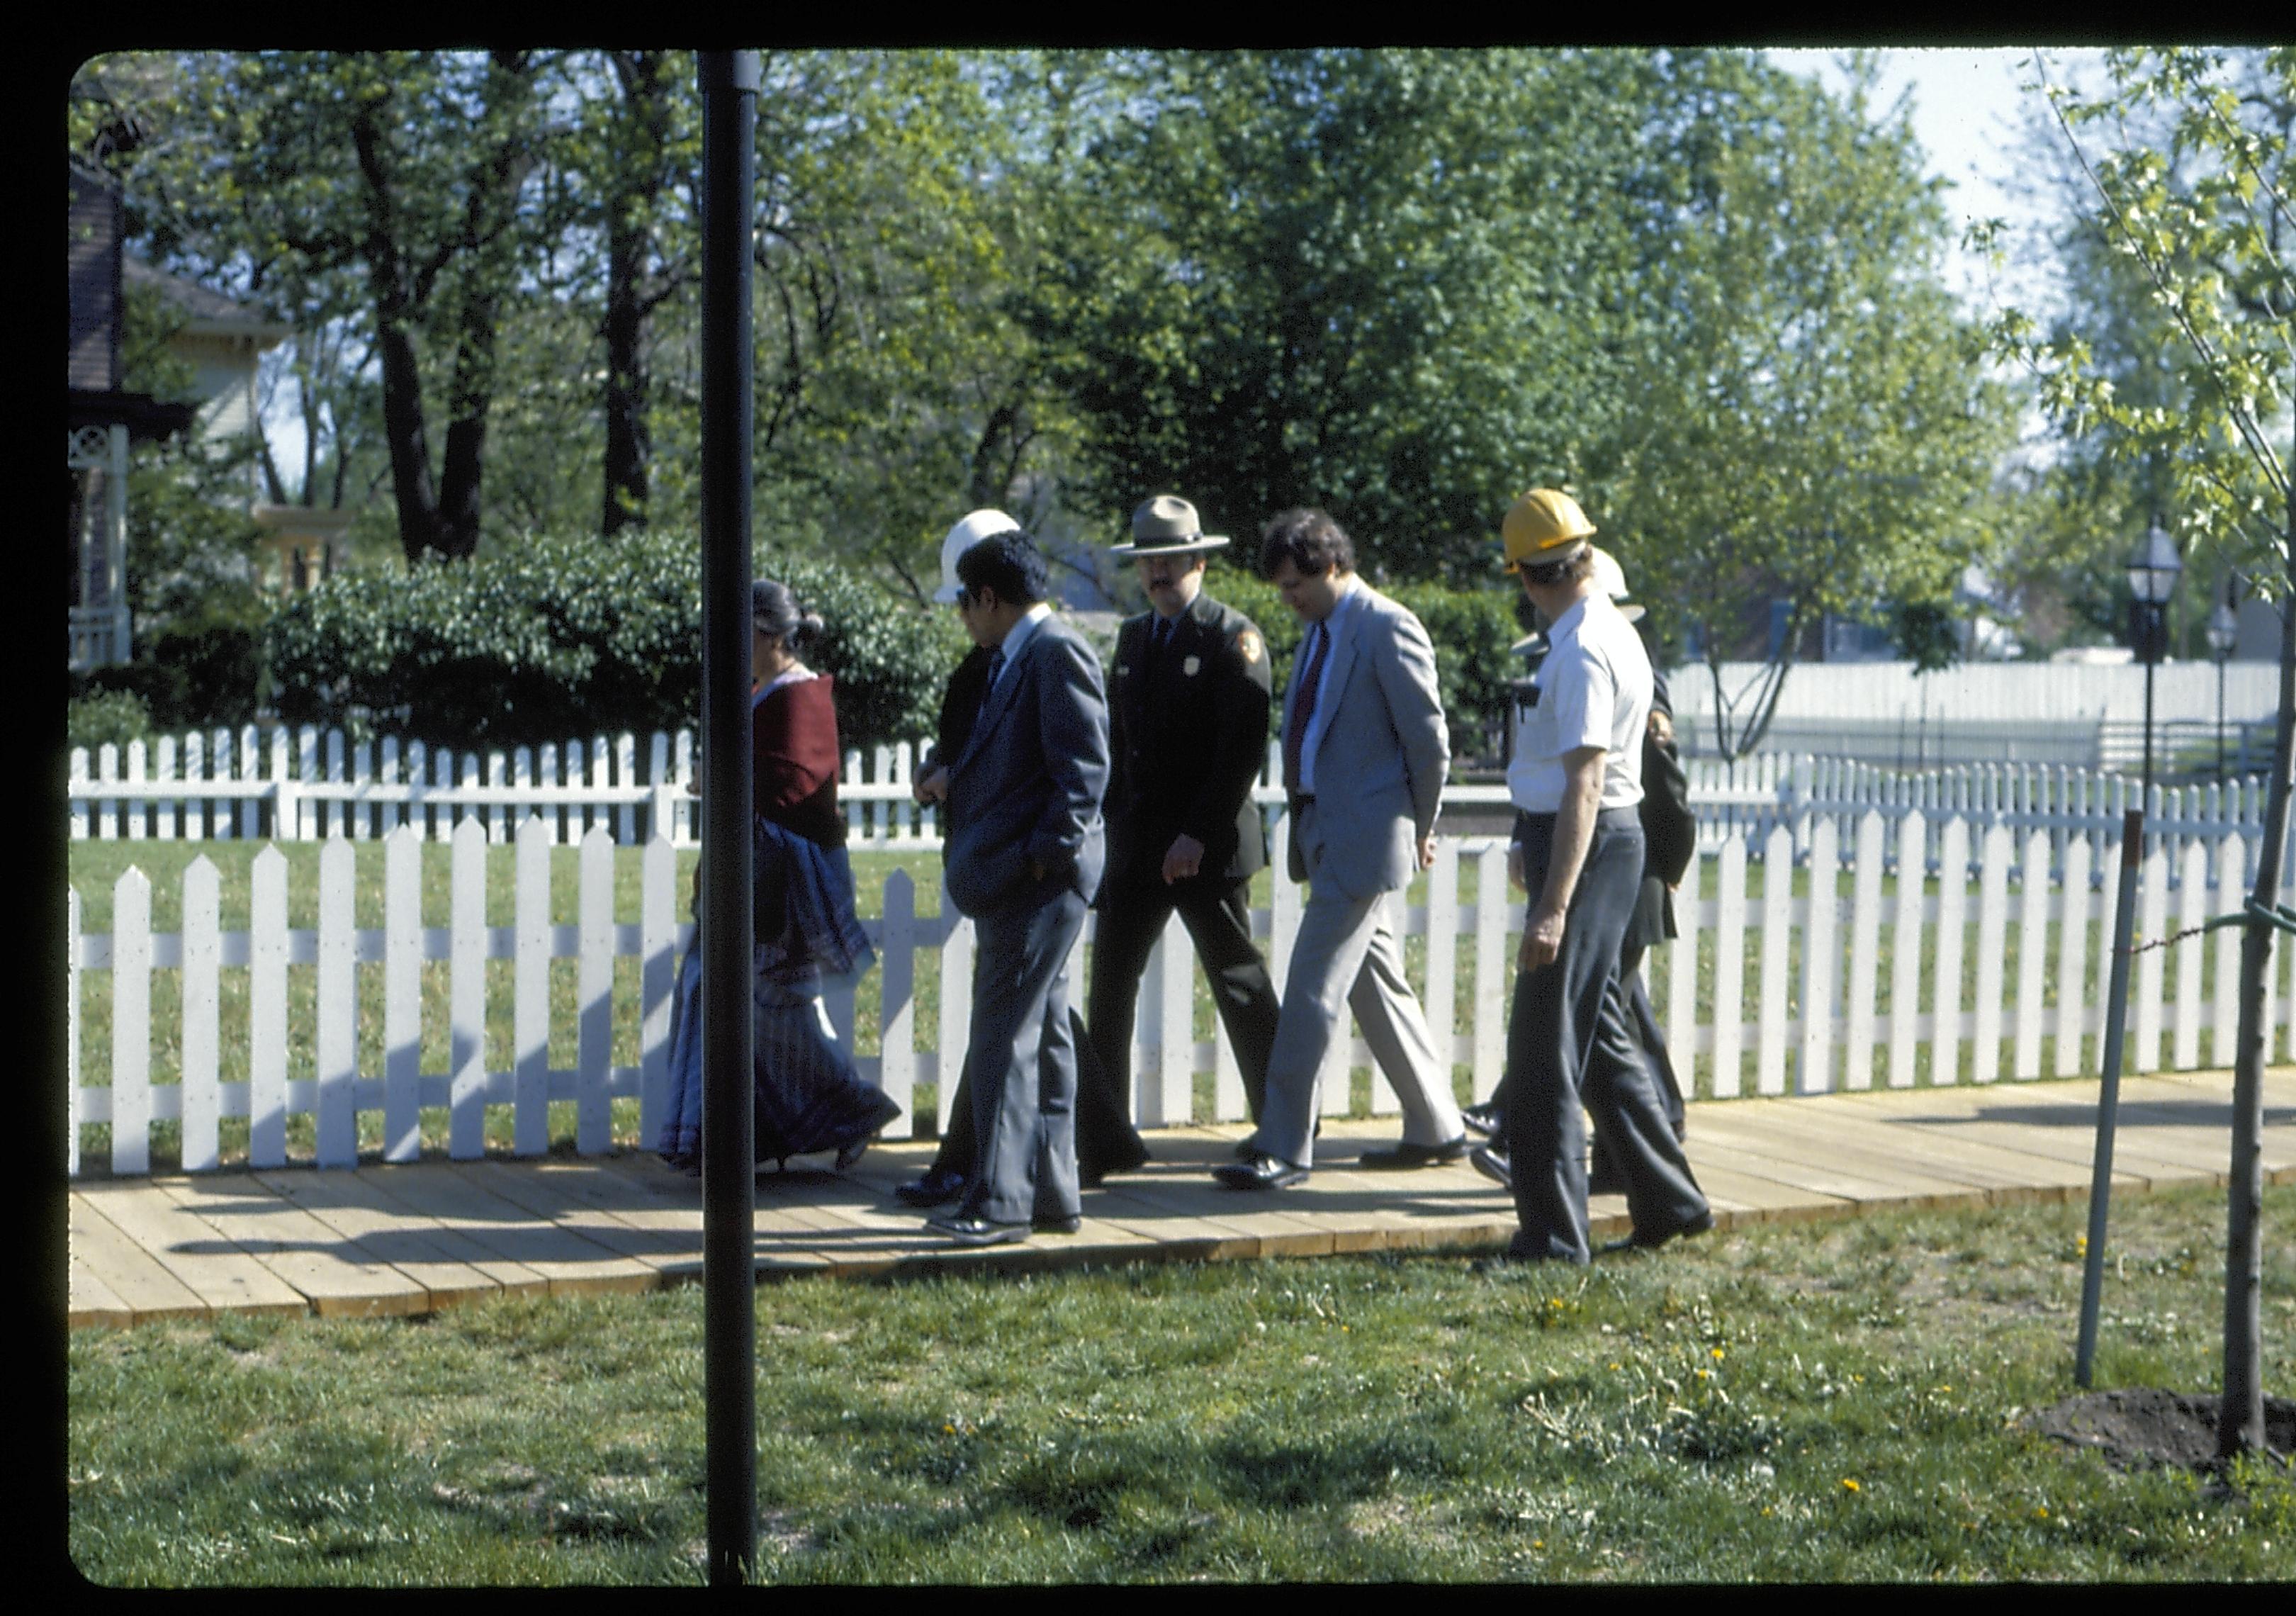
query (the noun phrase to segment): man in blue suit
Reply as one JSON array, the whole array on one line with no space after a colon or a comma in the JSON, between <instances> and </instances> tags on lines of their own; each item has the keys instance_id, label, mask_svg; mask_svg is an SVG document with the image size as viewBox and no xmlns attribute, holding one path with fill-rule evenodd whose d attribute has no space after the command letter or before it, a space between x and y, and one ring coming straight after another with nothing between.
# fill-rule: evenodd
<instances>
[{"instance_id":1,"label":"man in blue suit","mask_svg":"<svg viewBox=\"0 0 2296 1616\"><path fill-rule=\"evenodd\" d=\"M1362 1153L1357 1166L1380 1169L1418 1169L1463 1160L1468 1149L1452 1086L1450 1051L1438 1049L1404 972L1400 897L1416 872L1428 866L1450 752L1431 642L1418 618L1355 576L1353 541L1326 513L1300 508L1272 518L1263 533L1260 567L1308 629L1285 693L1283 756L1292 823L1288 873L1310 887L1292 954L1257 1129L1242 1144L1243 1160L1215 1169L1215 1177L1237 1191L1275 1191L1306 1182L1311 1169L1318 1086L1328 1047L1345 1029L1350 1008L1404 1112L1401 1143Z\"/></svg>"},{"instance_id":2,"label":"man in blue suit","mask_svg":"<svg viewBox=\"0 0 2296 1616\"><path fill-rule=\"evenodd\" d=\"M1080 1224L1074 1129L1077 1055L1068 998L1068 961L1102 877L1105 849L1100 808L1111 767L1103 669L1089 645L1049 610L1045 558L1018 529L980 538L957 560L958 611L972 640L992 652L979 716L963 750L947 768L950 834L943 850L950 899L975 923L977 945L970 1037L960 1084L971 1093L975 1155L962 1202L926 1226L965 1245L1025 1239L1032 1229L1071 1234Z\"/></svg>"}]
</instances>

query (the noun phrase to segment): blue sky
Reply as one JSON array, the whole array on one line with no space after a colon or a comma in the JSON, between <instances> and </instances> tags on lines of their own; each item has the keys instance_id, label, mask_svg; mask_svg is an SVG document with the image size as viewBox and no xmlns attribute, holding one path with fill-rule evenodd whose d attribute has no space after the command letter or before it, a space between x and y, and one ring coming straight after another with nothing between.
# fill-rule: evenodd
<instances>
[{"instance_id":1,"label":"blue sky","mask_svg":"<svg viewBox=\"0 0 2296 1616\"><path fill-rule=\"evenodd\" d=\"M2015 223L2026 203L2004 187L2015 170L2021 103L2031 97L2019 86L2034 78L2030 49L1906 48L1882 51L1876 111L1887 111L1902 91L1911 90L1913 130L1928 155L1931 173L1952 183L1946 202L1955 235L1973 220L1999 216ZM1769 49L1767 59L1838 91L1844 80L1833 63L1840 52L1829 49ZM2101 69L2102 51L2044 46L2049 71L2061 84ZM1980 266L1956 249L1948 264L1948 280L1972 304L1984 294Z\"/></svg>"}]
</instances>

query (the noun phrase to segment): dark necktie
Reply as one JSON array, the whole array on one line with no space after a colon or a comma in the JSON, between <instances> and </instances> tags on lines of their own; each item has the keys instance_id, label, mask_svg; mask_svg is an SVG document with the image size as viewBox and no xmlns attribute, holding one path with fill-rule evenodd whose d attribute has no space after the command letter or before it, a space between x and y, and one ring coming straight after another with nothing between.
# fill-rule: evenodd
<instances>
[{"instance_id":1,"label":"dark necktie","mask_svg":"<svg viewBox=\"0 0 2296 1616\"><path fill-rule=\"evenodd\" d=\"M993 649L988 666L987 677L983 685L981 699L981 708L984 712L992 698L996 682L1004 664L1004 654L1000 647Z\"/></svg>"},{"instance_id":2,"label":"dark necktie","mask_svg":"<svg viewBox=\"0 0 2296 1616\"><path fill-rule=\"evenodd\" d=\"M1172 619L1160 615L1155 619L1152 628L1147 667L1152 673L1160 667L1171 638Z\"/></svg>"},{"instance_id":3,"label":"dark necktie","mask_svg":"<svg viewBox=\"0 0 2296 1616\"><path fill-rule=\"evenodd\" d=\"M1329 637L1326 625L1318 623L1313 631L1307 658L1297 676L1300 681L1299 692L1286 731L1283 751L1284 780L1287 791L1298 792L1302 769L1304 745L1316 703L1317 687Z\"/></svg>"}]
</instances>

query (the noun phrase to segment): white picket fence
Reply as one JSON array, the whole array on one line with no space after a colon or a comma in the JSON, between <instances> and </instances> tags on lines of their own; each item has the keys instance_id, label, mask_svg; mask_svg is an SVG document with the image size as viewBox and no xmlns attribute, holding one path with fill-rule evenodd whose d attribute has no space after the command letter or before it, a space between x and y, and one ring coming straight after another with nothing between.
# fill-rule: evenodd
<instances>
[{"instance_id":1,"label":"white picket fence","mask_svg":"<svg viewBox=\"0 0 2296 1616\"><path fill-rule=\"evenodd\" d=\"M249 726L139 742L70 753L67 789L68 833L73 840L376 839L406 824L427 840L446 841L463 819L477 817L491 842L507 842L513 827L537 815L559 845L578 843L593 825L605 825L619 846L641 846L660 833L678 847L694 846L699 826L692 731L652 734L642 751L632 734L477 755L389 740L348 744L342 732ZM1685 765L1705 849L1711 853L1736 828L1759 850L1774 825L1792 826L1797 858L1807 857L1809 826L1829 816L1845 838L1869 808L1894 821L1914 814L1930 822L1923 860L1937 867L1937 827L1956 814L1980 830L1997 824L2050 832L2053 868L2061 870L2068 833L2116 833L2137 788L2128 776L2068 767L1992 764L1907 773L1834 759L1759 754L1734 764L1695 759ZM939 847L936 814L911 799L916 753L905 742L848 752L839 787L853 846L874 851ZM2146 843L2259 833L2265 782L2252 777L2218 785L2153 791ZM1505 809L1505 784L1453 783L1443 793L1447 808ZM1273 824L1283 807L1279 745L1272 742L1254 797Z\"/></svg>"},{"instance_id":2,"label":"white picket fence","mask_svg":"<svg viewBox=\"0 0 2296 1616\"><path fill-rule=\"evenodd\" d=\"M251 1166L284 1163L289 1115L314 1117L317 1166L354 1165L360 1114L380 1112L384 1161L414 1159L421 1107L445 1109L450 1157L482 1154L486 1107L509 1106L517 1153L545 1150L549 1102L573 1101L578 1153L610 1150L609 1101L636 1095L643 1138L653 1139L661 1112L674 962L688 939L671 841L657 833L644 845L639 922L613 918L614 837L598 822L580 837L576 924L551 923L551 850L563 829L536 814L515 834L513 924L485 923L487 824L469 816L451 830L449 925L421 925L421 828L405 824L385 836L382 928L355 925L353 849L340 833L319 851L316 929L290 929L287 859L273 846L254 859L248 931L219 930L217 868L202 856L184 872L181 931L152 933L150 882L132 867L114 885L111 932L82 935L79 894L69 902L70 1171L79 1172L82 1125L108 1122L112 1173L148 1172L152 1124L177 1121L185 1169L217 1167L220 1119L247 1117ZM1860 815L1845 856L1834 817L1816 816L1806 831L1805 885L1792 877L1794 831L1777 824L1758 844L1740 829L1693 865L1677 898L1681 938L1648 956L1676 1064L1711 1097L1912 1086L1923 1069L1932 1084L2041 1077L2070 1076L2095 1070L2118 843L2095 831L2066 832L2054 877L2052 832L1907 812L1892 823L1876 808ZM1405 931L1428 940L1423 1003L1433 1035L1487 1095L1503 1071L1512 932L1524 915L1505 879L1503 838L1441 838L1423 903L1409 906ZM972 927L952 913L919 916L911 877L897 870L883 882L882 918L866 923L880 953L879 1051L859 1067L905 1107L896 1134L914 1128L915 1086L942 1079L967 1039ZM2229 1058L2238 930L2227 927L2139 956L2128 1021L2129 1070L2185 1069ZM1243 1089L1223 1029L1206 1043L1191 1034L1196 968L1177 916L1151 962L1136 1034L1136 1114L1146 1127L1192 1120L1194 1077L1211 1072L1214 1120L1243 1118ZM2139 937L2154 939L2243 905L2254 839L2232 835L2155 847L2143 865ZM219 1080L219 981L224 971L248 972L247 1080ZM111 972L109 1083L81 1082L82 979ZM576 1065L550 1067L549 977L554 959L578 961ZM1280 988L1304 900L1301 889L1282 879L1253 922ZM422 1071L422 965L447 964L449 1070ZM509 1070L487 1070L487 960L511 960L514 1056ZM152 995L170 972L180 998L178 1082L152 1082ZM612 1065L614 961L640 961L634 1065ZM316 972L307 1079L290 1079L289 981L299 969ZM357 1059L359 972L381 972L381 1068L363 1070ZM918 1048L917 961L939 956L937 1049ZM2278 1059L2295 996L2285 947L2275 953L2268 1049ZM1360 1036L1336 1043L1322 1094L1327 1111L1348 1107L1342 1065L1370 1063ZM1917 870L1932 835L1940 849L1936 891L1910 881L1885 898L1888 869ZM840 1037L855 1037L855 994L848 983L828 997ZM1470 1013L1456 1012L1462 944L1472 957ZM1374 1081L1374 1110L1393 1112L1393 1094ZM1765 879L1750 898L1748 864L1759 858Z\"/></svg>"}]
</instances>

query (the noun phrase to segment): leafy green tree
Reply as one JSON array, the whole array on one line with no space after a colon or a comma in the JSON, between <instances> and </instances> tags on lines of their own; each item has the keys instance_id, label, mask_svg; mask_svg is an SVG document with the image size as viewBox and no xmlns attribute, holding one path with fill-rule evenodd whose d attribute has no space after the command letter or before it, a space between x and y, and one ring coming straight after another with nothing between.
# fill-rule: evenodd
<instances>
[{"instance_id":1,"label":"leafy green tree","mask_svg":"<svg viewBox=\"0 0 2296 1616\"><path fill-rule=\"evenodd\" d=\"M2169 374L2150 396L2127 397L2087 330L2046 333L2028 313L2009 308L1995 323L1997 345L2036 373L2043 403L2075 435L2094 432L2124 468L2165 482L2175 527L2190 539L2210 541L2282 602L2283 636L2275 761L2240 963L2219 1452L2226 1456L2264 1448L2259 1297L2264 996L2296 766L2296 510L2286 457L2296 386L2296 188L2287 161L2296 119L2296 49L2239 53L2200 49L2118 50L2107 53L2107 86L2086 94L2055 83L2042 55L2034 59L2067 150L2090 185L2087 222L2107 248L2140 272L2177 340L2161 349Z\"/></svg>"},{"instance_id":2,"label":"leafy green tree","mask_svg":"<svg viewBox=\"0 0 2296 1616\"><path fill-rule=\"evenodd\" d=\"M540 61L525 52L490 53L192 53L135 62L152 135L128 170L135 233L160 260L316 332L355 309L369 332L402 547L407 558L469 555L478 544L489 407L497 387L496 335L531 236L526 181L538 157ZM442 447L434 457L431 422L445 416Z\"/></svg>"},{"instance_id":3,"label":"leafy green tree","mask_svg":"<svg viewBox=\"0 0 2296 1616\"><path fill-rule=\"evenodd\" d=\"M1806 637L1826 613L1929 622L1981 541L1972 519L2010 432L2005 398L1983 377L1983 332L1961 319L1939 273L1947 229L1902 111L1878 118L1869 103L1874 62L1855 62L1846 100L1738 52L1711 52L1674 60L1655 83L1631 191L1645 202L1636 219L1638 309L1617 435L1587 460L1588 505L1620 554L1663 639L1694 627L1716 689L1719 751L1735 757L1759 744ZM1766 667L1747 689L1725 691L1720 663L1751 649ZM1774 602L1785 607L1782 633L1771 628Z\"/></svg>"},{"instance_id":4,"label":"leafy green tree","mask_svg":"<svg viewBox=\"0 0 2296 1616\"><path fill-rule=\"evenodd\" d=\"M1286 505L1323 505L1357 535L1368 565L1403 576L1483 577L1492 530L1513 493L1572 458L1603 399L1592 387L1605 323L1593 312L1612 289L1570 232L1573 215L1597 213L1604 172L1580 154L1620 120L1605 63L1577 53L1329 50L1128 56L1114 66L1125 114L1087 135L1074 176L1062 181L1066 234L1048 248L1026 294L1025 317L1081 422L1080 495L1111 526L1148 492L1181 490L1217 523L1247 529Z\"/></svg>"}]
</instances>

